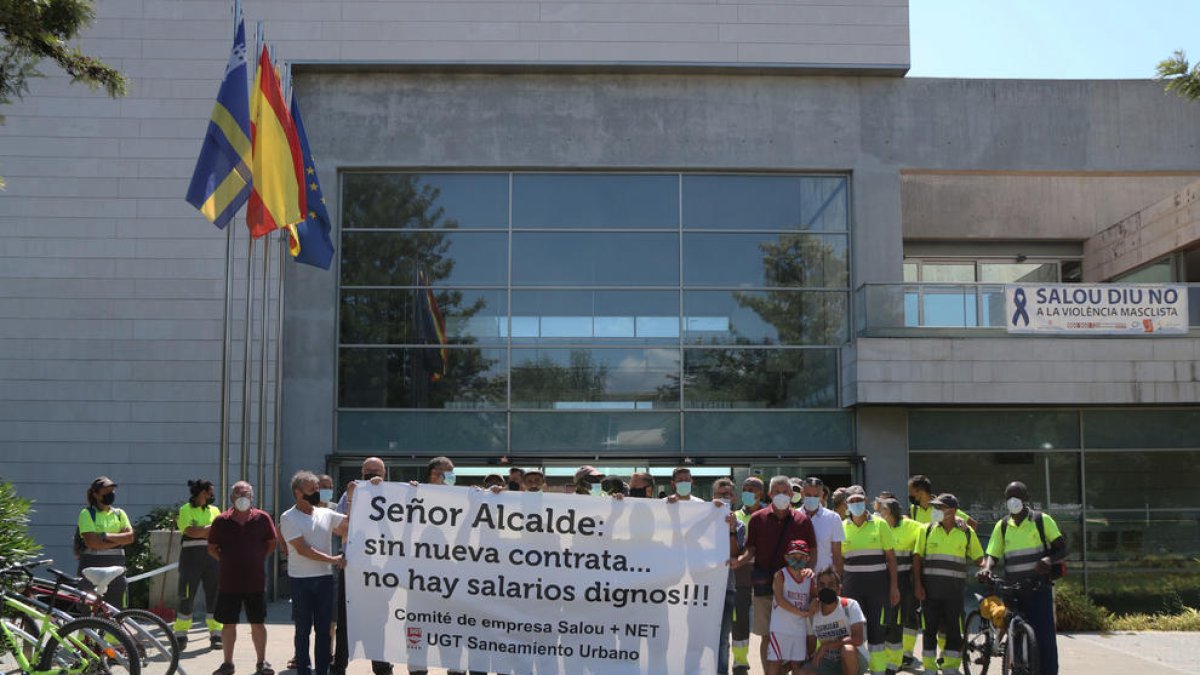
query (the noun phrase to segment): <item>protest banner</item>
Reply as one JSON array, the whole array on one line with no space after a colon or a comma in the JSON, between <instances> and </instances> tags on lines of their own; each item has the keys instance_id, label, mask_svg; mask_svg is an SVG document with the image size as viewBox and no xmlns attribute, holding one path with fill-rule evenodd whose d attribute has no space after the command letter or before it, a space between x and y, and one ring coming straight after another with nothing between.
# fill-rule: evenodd
<instances>
[{"instance_id":1,"label":"protest banner","mask_svg":"<svg viewBox=\"0 0 1200 675\"><path fill-rule=\"evenodd\" d=\"M608 498L536 492L494 492L449 486L359 483L354 494L346 550L346 594L350 656L394 663L498 673L564 673L690 675L716 672L716 650L729 571L728 508L697 500L671 504L657 500Z\"/></svg>"},{"instance_id":2,"label":"protest banner","mask_svg":"<svg viewBox=\"0 0 1200 675\"><path fill-rule=\"evenodd\" d=\"M1009 333L1160 335L1187 334L1189 324L1187 287L1163 284L1147 285L1101 284L1048 284L1044 285L1007 285L1005 289L1007 328Z\"/></svg>"}]
</instances>

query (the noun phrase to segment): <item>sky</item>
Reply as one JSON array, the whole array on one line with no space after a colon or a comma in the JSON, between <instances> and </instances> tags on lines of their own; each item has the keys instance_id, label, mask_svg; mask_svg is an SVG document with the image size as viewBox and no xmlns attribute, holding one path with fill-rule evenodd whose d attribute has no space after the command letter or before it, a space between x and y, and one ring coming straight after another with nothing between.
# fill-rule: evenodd
<instances>
[{"instance_id":1,"label":"sky","mask_svg":"<svg viewBox=\"0 0 1200 675\"><path fill-rule=\"evenodd\" d=\"M1200 0L910 0L911 66L908 77L1017 78L1048 79L1152 79L1157 63L1182 48L1193 63L1200 58Z\"/></svg>"}]
</instances>

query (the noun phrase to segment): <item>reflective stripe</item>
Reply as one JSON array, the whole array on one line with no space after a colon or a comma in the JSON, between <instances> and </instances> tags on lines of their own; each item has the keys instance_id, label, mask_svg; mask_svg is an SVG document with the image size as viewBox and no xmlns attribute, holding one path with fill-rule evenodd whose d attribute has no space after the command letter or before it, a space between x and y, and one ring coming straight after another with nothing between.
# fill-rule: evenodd
<instances>
[{"instance_id":1,"label":"reflective stripe","mask_svg":"<svg viewBox=\"0 0 1200 675\"><path fill-rule=\"evenodd\" d=\"M847 574L852 573L883 572L887 572L887 567L886 563L876 565L852 566L847 562L844 566L844 570Z\"/></svg>"},{"instance_id":2,"label":"reflective stripe","mask_svg":"<svg viewBox=\"0 0 1200 675\"><path fill-rule=\"evenodd\" d=\"M83 555L100 556L115 556L124 557L125 553L123 549L119 548L114 549L94 550L89 550Z\"/></svg>"},{"instance_id":3,"label":"reflective stripe","mask_svg":"<svg viewBox=\"0 0 1200 675\"><path fill-rule=\"evenodd\" d=\"M926 568L924 571L925 575L949 578L954 579L966 579L967 575L965 571L959 571L948 569L932 569Z\"/></svg>"},{"instance_id":4,"label":"reflective stripe","mask_svg":"<svg viewBox=\"0 0 1200 675\"><path fill-rule=\"evenodd\" d=\"M206 547L208 543L207 540L201 539L184 539L182 545L181 543L181 548L187 548L204 546Z\"/></svg>"}]
</instances>

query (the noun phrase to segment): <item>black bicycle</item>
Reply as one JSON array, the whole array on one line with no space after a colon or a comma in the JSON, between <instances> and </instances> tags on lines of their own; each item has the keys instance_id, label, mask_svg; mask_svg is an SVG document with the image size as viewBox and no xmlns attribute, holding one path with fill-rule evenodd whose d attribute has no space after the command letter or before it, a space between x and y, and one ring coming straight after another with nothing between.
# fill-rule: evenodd
<instances>
[{"instance_id":1,"label":"black bicycle","mask_svg":"<svg viewBox=\"0 0 1200 675\"><path fill-rule=\"evenodd\" d=\"M1036 576L1009 581L994 577L992 584L995 593L985 596L975 594L980 606L968 614L965 624L962 667L966 675L987 675L994 659L999 658L1002 675L1039 675L1039 655L1036 637L1032 627L1024 618L1016 598L1018 592L1039 590L1047 581Z\"/></svg>"}]
</instances>

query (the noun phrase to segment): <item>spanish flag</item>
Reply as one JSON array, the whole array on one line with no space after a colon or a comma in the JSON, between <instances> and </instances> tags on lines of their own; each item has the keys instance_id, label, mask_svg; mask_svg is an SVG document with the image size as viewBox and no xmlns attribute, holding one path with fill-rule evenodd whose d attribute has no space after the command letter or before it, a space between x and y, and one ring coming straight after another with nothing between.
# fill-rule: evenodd
<instances>
[{"instance_id":1,"label":"spanish flag","mask_svg":"<svg viewBox=\"0 0 1200 675\"><path fill-rule=\"evenodd\" d=\"M436 345L437 349L423 350L430 372L429 381L435 383L443 379L448 374L448 355L445 322L429 279L425 271L421 270L418 274L418 298L420 314L418 324L419 334L425 344Z\"/></svg>"},{"instance_id":2,"label":"spanish flag","mask_svg":"<svg viewBox=\"0 0 1200 675\"><path fill-rule=\"evenodd\" d=\"M303 221L307 208L304 181L302 152L296 131L283 96L278 76L270 61L268 50L264 44L260 54L250 104L253 149L252 158L253 188L247 211L247 222L252 236L256 238L266 235L277 229L286 228L290 230L290 247L293 257L299 253L299 240L295 225Z\"/></svg>"}]
</instances>

